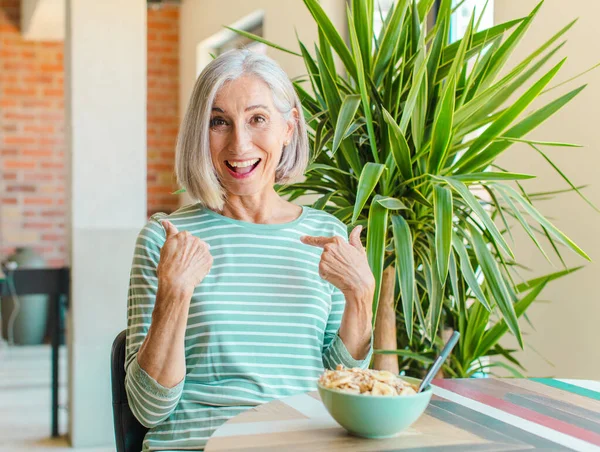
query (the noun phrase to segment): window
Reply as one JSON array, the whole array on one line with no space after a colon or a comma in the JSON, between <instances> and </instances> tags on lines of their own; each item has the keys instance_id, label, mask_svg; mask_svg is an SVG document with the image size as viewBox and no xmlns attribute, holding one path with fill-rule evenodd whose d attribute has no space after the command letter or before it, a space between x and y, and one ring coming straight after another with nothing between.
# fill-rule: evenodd
<instances>
[{"instance_id":1,"label":"window","mask_svg":"<svg viewBox=\"0 0 600 452\"><path fill-rule=\"evenodd\" d=\"M212 59L229 50L237 48L245 48L258 53L266 54L267 49L266 45L240 35L227 29L225 29L199 43L196 50L196 74L199 75L202 70ZM232 24L231 27L251 33L263 37L264 11L260 10L251 14Z\"/></svg>"},{"instance_id":2,"label":"window","mask_svg":"<svg viewBox=\"0 0 600 452\"><path fill-rule=\"evenodd\" d=\"M453 42L461 38L464 34L474 11L475 11L475 24L481 16L480 26L478 30L483 30L493 26L493 22L494 0L469 0L465 0L461 5L461 0L453 0L453 5L460 4L458 8L452 16L450 30L450 41Z\"/></svg>"}]
</instances>

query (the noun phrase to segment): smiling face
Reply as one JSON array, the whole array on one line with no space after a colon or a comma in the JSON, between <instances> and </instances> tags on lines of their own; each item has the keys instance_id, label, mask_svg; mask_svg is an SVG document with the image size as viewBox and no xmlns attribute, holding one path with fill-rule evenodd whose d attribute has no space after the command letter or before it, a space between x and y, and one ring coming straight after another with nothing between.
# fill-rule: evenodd
<instances>
[{"instance_id":1,"label":"smiling face","mask_svg":"<svg viewBox=\"0 0 600 452\"><path fill-rule=\"evenodd\" d=\"M212 161L222 185L229 194L240 196L259 194L273 189L276 169L280 160L284 144L292 138L297 111L293 109L291 119L287 121L274 105L271 90L260 78L253 76L243 76L225 84L216 95L211 114L209 138Z\"/></svg>"}]
</instances>

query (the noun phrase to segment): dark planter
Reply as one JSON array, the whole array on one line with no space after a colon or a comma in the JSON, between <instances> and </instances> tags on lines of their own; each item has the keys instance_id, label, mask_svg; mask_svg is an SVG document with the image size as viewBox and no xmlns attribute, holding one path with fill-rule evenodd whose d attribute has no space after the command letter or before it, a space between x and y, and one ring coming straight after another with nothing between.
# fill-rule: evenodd
<instances>
[{"instance_id":1,"label":"dark planter","mask_svg":"<svg viewBox=\"0 0 600 452\"><path fill-rule=\"evenodd\" d=\"M3 338L17 345L38 345L43 343L46 333L49 304L49 296L40 294L14 297L10 296L4 296L1 301L2 327ZM30 248L17 248L16 252L6 260L16 262L19 268L45 268L45 261ZM10 284L10 272L6 281Z\"/></svg>"}]
</instances>

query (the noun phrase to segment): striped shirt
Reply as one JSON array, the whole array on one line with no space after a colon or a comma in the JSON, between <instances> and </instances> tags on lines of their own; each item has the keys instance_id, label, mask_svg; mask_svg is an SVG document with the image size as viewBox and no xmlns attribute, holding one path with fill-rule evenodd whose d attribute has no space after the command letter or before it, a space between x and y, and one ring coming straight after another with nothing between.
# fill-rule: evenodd
<instances>
[{"instance_id":1,"label":"striped shirt","mask_svg":"<svg viewBox=\"0 0 600 452\"><path fill-rule=\"evenodd\" d=\"M331 214L305 206L295 221L279 224L258 224L232 219L197 204L184 207L171 215L155 214L140 233L136 243L128 296L128 321L126 351L126 388L131 409L138 420L150 429L144 440L143 451L164 450L202 450L209 436L228 419L252 407L275 399L316 389L316 381L325 368L334 369L339 363L349 367L368 367L373 349L364 360L354 360L337 334L346 302L343 293L320 277L318 268L322 249L303 244L299 238L304 235L348 237L346 226ZM186 230L208 243L214 260L209 273L195 289L190 305L185 338L186 375L183 381L173 388L163 387L138 365L137 353L148 332L157 292L157 267L161 249L166 237L160 219L168 219L181 231Z\"/></svg>"}]
</instances>

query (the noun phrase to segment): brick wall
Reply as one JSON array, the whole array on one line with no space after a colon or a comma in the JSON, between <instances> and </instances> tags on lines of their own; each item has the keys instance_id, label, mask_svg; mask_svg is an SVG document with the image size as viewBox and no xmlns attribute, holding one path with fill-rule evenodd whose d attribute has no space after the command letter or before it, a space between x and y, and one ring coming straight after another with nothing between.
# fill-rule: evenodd
<instances>
[{"instance_id":1,"label":"brick wall","mask_svg":"<svg viewBox=\"0 0 600 452\"><path fill-rule=\"evenodd\" d=\"M0 258L8 255L18 246L30 246L42 255L51 266L59 266L67 263L65 226L66 218L66 181L64 124L65 120L63 82L64 78L63 57L63 43L24 41L20 34L20 0L0 0ZM148 213L174 210L177 206L177 197L169 194L176 189L173 174L174 148L178 125L178 70L179 8L173 4L156 10L148 9L148 96L147 101L148 129Z\"/></svg>"},{"instance_id":2,"label":"brick wall","mask_svg":"<svg viewBox=\"0 0 600 452\"><path fill-rule=\"evenodd\" d=\"M63 70L63 43L37 42L27 42L22 39L19 32L20 0L0 0L0 152L1 234L3 249L0 254L4 256L16 246L34 246L51 265L61 265L65 260L65 161Z\"/></svg>"},{"instance_id":3,"label":"brick wall","mask_svg":"<svg viewBox=\"0 0 600 452\"><path fill-rule=\"evenodd\" d=\"M170 194L177 189L173 172L174 151L179 123L178 111L179 105L179 7L175 5L166 5L158 9L148 8L148 66L147 70L148 84L147 124L148 132L148 175L147 179L148 189L148 214L150 215L158 211L170 212L176 209L178 204L178 197Z\"/></svg>"}]
</instances>

